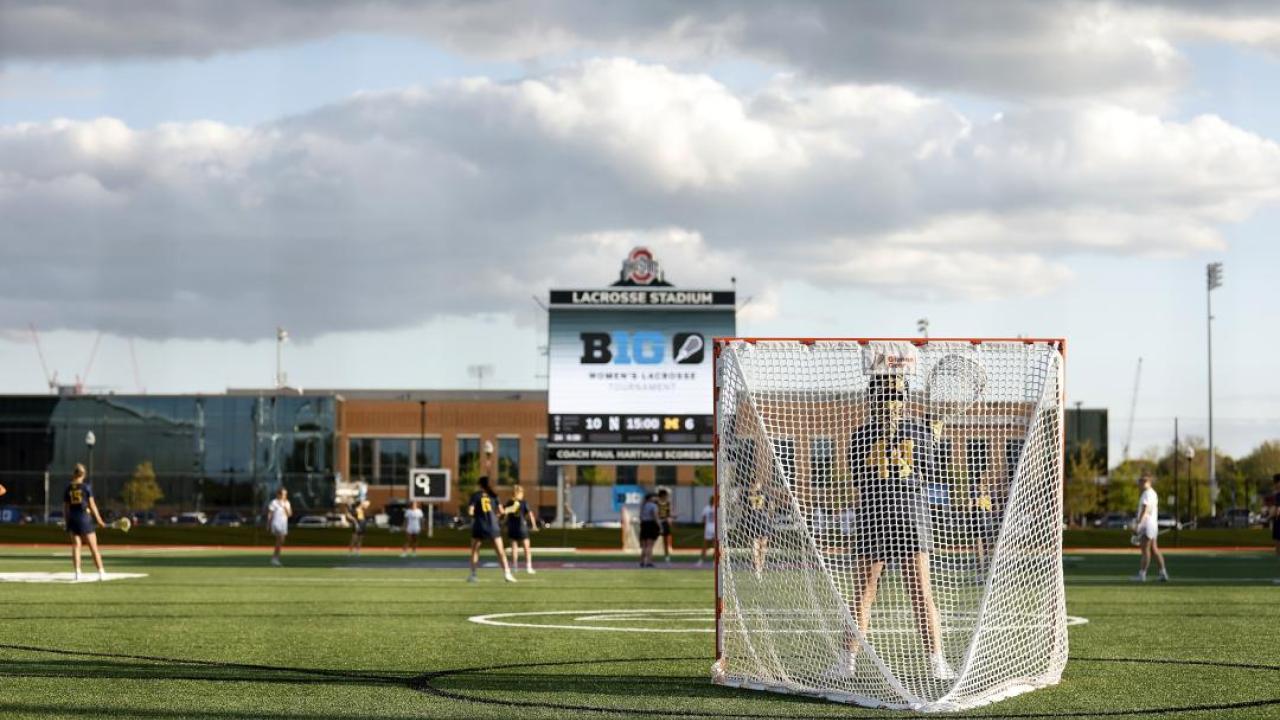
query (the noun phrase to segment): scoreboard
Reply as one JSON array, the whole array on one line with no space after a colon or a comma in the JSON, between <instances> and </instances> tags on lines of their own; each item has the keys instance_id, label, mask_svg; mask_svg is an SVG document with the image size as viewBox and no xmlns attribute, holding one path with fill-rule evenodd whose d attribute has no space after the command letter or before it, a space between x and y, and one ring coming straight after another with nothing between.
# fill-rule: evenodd
<instances>
[{"instance_id":1,"label":"scoreboard","mask_svg":"<svg viewBox=\"0 0 1280 720\"><path fill-rule=\"evenodd\" d=\"M731 291L678 290L667 288L613 288L601 290L552 290L549 309L549 379L548 460L549 464L712 464L712 390L713 376L712 337L735 335L735 294Z\"/></svg>"}]
</instances>

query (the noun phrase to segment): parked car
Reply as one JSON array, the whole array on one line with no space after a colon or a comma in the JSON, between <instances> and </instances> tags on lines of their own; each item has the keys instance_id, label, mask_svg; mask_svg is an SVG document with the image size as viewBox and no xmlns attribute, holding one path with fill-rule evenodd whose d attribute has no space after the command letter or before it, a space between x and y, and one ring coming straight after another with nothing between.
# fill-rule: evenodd
<instances>
[{"instance_id":1,"label":"parked car","mask_svg":"<svg viewBox=\"0 0 1280 720\"><path fill-rule=\"evenodd\" d=\"M324 528L329 527L329 521L325 516L317 515L307 515L298 520L295 527L300 529L307 528Z\"/></svg>"},{"instance_id":2,"label":"parked car","mask_svg":"<svg viewBox=\"0 0 1280 720\"><path fill-rule=\"evenodd\" d=\"M1118 512L1113 512L1105 515L1099 520L1095 522L1095 527L1107 529L1124 529L1129 527L1133 523L1134 516L1128 513Z\"/></svg>"},{"instance_id":3,"label":"parked car","mask_svg":"<svg viewBox=\"0 0 1280 720\"><path fill-rule=\"evenodd\" d=\"M1246 508L1231 508L1226 510L1223 516L1223 526L1230 528L1248 528L1250 525L1250 511Z\"/></svg>"},{"instance_id":4,"label":"parked car","mask_svg":"<svg viewBox=\"0 0 1280 720\"><path fill-rule=\"evenodd\" d=\"M184 512L173 518L172 522L177 525L182 526L202 526L208 523L208 519L205 513L201 512Z\"/></svg>"},{"instance_id":5,"label":"parked car","mask_svg":"<svg viewBox=\"0 0 1280 720\"><path fill-rule=\"evenodd\" d=\"M212 518L211 525L222 527L240 527L244 521L243 517L237 513L230 511L220 511Z\"/></svg>"},{"instance_id":6,"label":"parked car","mask_svg":"<svg viewBox=\"0 0 1280 720\"><path fill-rule=\"evenodd\" d=\"M47 519L47 524L56 525L60 525L64 523L63 511L59 510L51 511Z\"/></svg>"},{"instance_id":7,"label":"parked car","mask_svg":"<svg viewBox=\"0 0 1280 720\"><path fill-rule=\"evenodd\" d=\"M342 528L347 529L351 527L345 515L341 513L331 513L327 515L328 527L337 528Z\"/></svg>"},{"instance_id":8,"label":"parked car","mask_svg":"<svg viewBox=\"0 0 1280 720\"><path fill-rule=\"evenodd\" d=\"M144 512L134 512L130 518L135 526L154 526L157 522L157 514L153 511L148 511Z\"/></svg>"},{"instance_id":9,"label":"parked car","mask_svg":"<svg viewBox=\"0 0 1280 720\"><path fill-rule=\"evenodd\" d=\"M1181 526L1171 514L1162 513L1158 515L1157 522L1158 528L1163 529L1173 529Z\"/></svg>"}]
</instances>

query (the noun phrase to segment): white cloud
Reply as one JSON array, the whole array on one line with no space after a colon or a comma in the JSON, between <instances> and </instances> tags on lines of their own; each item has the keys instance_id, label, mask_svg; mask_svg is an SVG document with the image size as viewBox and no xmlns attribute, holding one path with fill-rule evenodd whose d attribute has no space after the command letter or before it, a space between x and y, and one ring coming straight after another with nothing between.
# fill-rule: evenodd
<instances>
[{"instance_id":1,"label":"white cloud","mask_svg":"<svg viewBox=\"0 0 1280 720\"><path fill-rule=\"evenodd\" d=\"M1188 64L1177 48L1179 41L1209 39L1280 48L1280 9L1273 3L1150 2L1110 0L993 0L959 3L907 0L889 3L812 0L765 0L744 5L730 0L585 3L574 0L500 0L352 3L228 0L212 3L104 3L91 0L0 0L0 59L46 61L200 57L307 41L347 32L419 37L469 55L521 61L543 61L583 52L630 55L677 63L741 57L833 82L886 83L1020 98L1103 97L1151 106L1184 81Z\"/></svg>"},{"instance_id":2,"label":"white cloud","mask_svg":"<svg viewBox=\"0 0 1280 720\"><path fill-rule=\"evenodd\" d=\"M508 311L554 284L606 283L632 244L652 244L681 286L724 286L734 274L760 298L760 313L776 312L777 283L791 281L930 298L987 298L1036 294L1072 281L1065 262L1073 253L1172 254L1221 247L1220 227L1275 199L1280 183L1280 146L1208 116L1179 123L1107 104L1022 109L993 118L970 118L939 100L893 86L820 86L784 76L756 94L738 95L707 77L627 60L599 60L507 85L482 78L356 98L253 129L200 121L138 130L111 118L0 127L0 215L6 219L0 268L0 327L97 328L128 335L250 339L281 323L303 335L409 326L431 317Z\"/></svg>"}]
</instances>

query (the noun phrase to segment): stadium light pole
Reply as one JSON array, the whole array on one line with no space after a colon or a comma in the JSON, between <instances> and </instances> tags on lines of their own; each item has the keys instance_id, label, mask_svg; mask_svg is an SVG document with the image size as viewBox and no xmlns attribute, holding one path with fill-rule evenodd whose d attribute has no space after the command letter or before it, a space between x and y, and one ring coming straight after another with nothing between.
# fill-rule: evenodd
<instances>
[{"instance_id":1,"label":"stadium light pole","mask_svg":"<svg viewBox=\"0 0 1280 720\"><path fill-rule=\"evenodd\" d=\"M276 340L277 338L276 353L276 389L279 390L283 388L285 383L282 367L282 352L283 344L287 341L289 336L287 331L282 327L277 327Z\"/></svg>"},{"instance_id":2,"label":"stadium light pole","mask_svg":"<svg viewBox=\"0 0 1280 720\"><path fill-rule=\"evenodd\" d=\"M1222 286L1223 263L1219 262L1208 263L1206 270L1207 345L1208 397L1208 474L1210 501L1210 517L1216 517L1216 505L1219 491L1216 477L1215 448L1213 434L1213 381L1212 358L1212 323L1213 319L1211 299L1213 290Z\"/></svg>"},{"instance_id":3,"label":"stadium light pole","mask_svg":"<svg viewBox=\"0 0 1280 720\"><path fill-rule=\"evenodd\" d=\"M88 453L88 473L91 480L92 481L97 479L93 477L94 457L94 448L96 444L96 437L94 432L91 430L86 433L85 442Z\"/></svg>"},{"instance_id":4,"label":"stadium light pole","mask_svg":"<svg viewBox=\"0 0 1280 720\"><path fill-rule=\"evenodd\" d=\"M1178 467L1178 458L1180 450L1180 442L1178 424L1178 418L1174 417L1174 440L1172 458L1174 489L1174 544L1178 546L1181 522L1180 501L1180 493Z\"/></svg>"}]
</instances>

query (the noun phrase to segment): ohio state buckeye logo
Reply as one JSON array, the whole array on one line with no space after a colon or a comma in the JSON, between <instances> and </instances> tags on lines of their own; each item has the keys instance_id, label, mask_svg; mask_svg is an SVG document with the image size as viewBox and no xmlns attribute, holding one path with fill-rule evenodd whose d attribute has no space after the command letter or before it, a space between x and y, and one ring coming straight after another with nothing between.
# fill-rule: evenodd
<instances>
[{"instance_id":1,"label":"ohio state buckeye logo","mask_svg":"<svg viewBox=\"0 0 1280 720\"><path fill-rule=\"evenodd\" d=\"M645 285L652 283L656 277L656 263L650 250L644 247L638 247L633 249L624 264L624 274L632 282L636 284Z\"/></svg>"}]
</instances>

